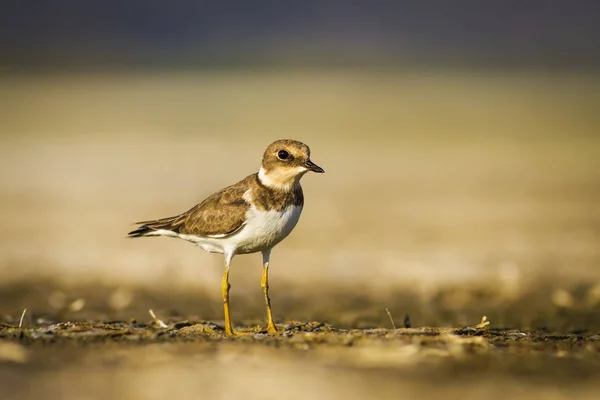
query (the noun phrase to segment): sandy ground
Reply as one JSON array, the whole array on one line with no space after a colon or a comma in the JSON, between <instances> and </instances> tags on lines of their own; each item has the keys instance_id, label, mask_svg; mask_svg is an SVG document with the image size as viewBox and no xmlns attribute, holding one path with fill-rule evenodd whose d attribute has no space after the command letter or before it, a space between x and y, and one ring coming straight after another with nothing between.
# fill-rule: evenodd
<instances>
[{"instance_id":1,"label":"sandy ground","mask_svg":"<svg viewBox=\"0 0 600 400\"><path fill-rule=\"evenodd\" d=\"M62 286L53 281L28 282L0 288L0 365L3 398L81 399L190 397L267 399L312 397L337 399L382 398L447 398L534 399L596 398L600 385L600 290L586 285L558 291L548 284L540 285L523 296L507 299L495 286L463 286L441 289L428 300L405 288L372 295L352 295L356 288L318 288L312 293L306 288L279 292L271 297L280 334L271 336L264 331L264 309L259 296L232 296L234 328L243 335L229 338L224 335L220 300L182 292L180 287L158 290L93 285ZM24 315L16 307L25 304L29 307ZM146 307L153 307L154 320Z\"/></svg>"},{"instance_id":2,"label":"sandy ground","mask_svg":"<svg viewBox=\"0 0 600 400\"><path fill-rule=\"evenodd\" d=\"M600 153L599 132L600 79L594 75L385 72L271 72L102 73L3 75L0 80L0 375L2 398L66 399L187 397L240 398L491 398L593 398L598 388L600 313ZM187 243L164 239L125 240L131 222L180 213L224 185L255 171L265 145L284 136L308 142L315 160L327 173L303 178L306 206L297 230L272 252L271 293L276 320L285 334L274 338L259 332L232 340L221 336L221 257L200 252ZM263 324L259 255L235 258L232 271L232 313L235 324L247 332ZM399 328L408 313L412 329L392 330L386 307ZM158 328L147 313L151 307L169 328ZM485 314L492 323L485 329L461 329L475 326Z\"/></svg>"},{"instance_id":3,"label":"sandy ground","mask_svg":"<svg viewBox=\"0 0 600 400\"><path fill-rule=\"evenodd\" d=\"M310 397L325 398L478 398L483 396L493 399L516 398L595 398L598 390L600 335L584 331L558 334L548 330L488 329L484 327L444 328L419 328L342 330L320 322L279 324L280 335L268 335L258 328L239 330L238 337L225 338L221 327L209 322L170 322L162 327L155 323L124 322L40 324L34 327L18 328L7 324L0 326L0 374L3 379L3 399L31 398L72 399L190 397L268 399L281 397L295 399Z\"/></svg>"}]
</instances>

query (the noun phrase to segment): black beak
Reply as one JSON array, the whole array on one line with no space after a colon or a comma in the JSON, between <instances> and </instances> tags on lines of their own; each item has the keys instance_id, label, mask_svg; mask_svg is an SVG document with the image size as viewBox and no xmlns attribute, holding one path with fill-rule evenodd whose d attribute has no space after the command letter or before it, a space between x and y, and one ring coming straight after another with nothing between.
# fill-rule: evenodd
<instances>
[{"instance_id":1,"label":"black beak","mask_svg":"<svg viewBox=\"0 0 600 400\"><path fill-rule=\"evenodd\" d=\"M322 168L315 164L310 160L309 160L305 163L305 167L309 170L318 173L323 173L325 172Z\"/></svg>"}]
</instances>

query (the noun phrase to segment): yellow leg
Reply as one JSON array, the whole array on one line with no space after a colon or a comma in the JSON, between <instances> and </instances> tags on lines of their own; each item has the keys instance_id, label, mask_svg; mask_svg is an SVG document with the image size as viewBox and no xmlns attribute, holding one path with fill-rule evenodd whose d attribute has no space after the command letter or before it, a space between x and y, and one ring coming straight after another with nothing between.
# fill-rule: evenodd
<instances>
[{"instance_id":1,"label":"yellow leg","mask_svg":"<svg viewBox=\"0 0 600 400\"><path fill-rule=\"evenodd\" d=\"M270 299L268 293L269 286L268 279L268 271L270 255L270 250L263 253L263 267L262 274L261 285L263 292L266 306L268 323L267 332L272 333L277 332L277 329L273 321L271 309Z\"/></svg>"},{"instance_id":2,"label":"yellow leg","mask_svg":"<svg viewBox=\"0 0 600 400\"><path fill-rule=\"evenodd\" d=\"M229 272L229 261L226 264L224 275L222 281L222 293L224 305L225 329L226 335L230 336L234 334L231 324L229 305L229 295L230 285L228 280Z\"/></svg>"}]
</instances>

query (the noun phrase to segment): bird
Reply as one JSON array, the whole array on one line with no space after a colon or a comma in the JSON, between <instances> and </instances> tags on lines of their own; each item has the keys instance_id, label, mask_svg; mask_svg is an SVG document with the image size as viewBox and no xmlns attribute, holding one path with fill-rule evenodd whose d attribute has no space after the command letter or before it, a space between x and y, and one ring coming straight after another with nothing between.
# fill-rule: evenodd
<instances>
[{"instance_id":1,"label":"bird","mask_svg":"<svg viewBox=\"0 0 600 400\"><path fill-rule=\"evenodd\" d=\"M264 152L259 171L248 176L236 183L216 192L187 211L175 216L153 220L137 222L138 228L128 233L129 238L166 236L185 240L208 252L224 254L224 272L221 285L224 308L225 335L230 336L236 334L233 329L230 316L229 299L230 288L229 279L230 266L234 256L261 252L263 265L261 283L267 315L267 333L274 333L278 331L273 319L269 294L268 268L272 249L290 234L298 222L304 205L304 196L300 181L307 172L324 173L325 171L311 160L309 146L296 140L282 139L271 143Z\"/></svg>"}]
</instances>

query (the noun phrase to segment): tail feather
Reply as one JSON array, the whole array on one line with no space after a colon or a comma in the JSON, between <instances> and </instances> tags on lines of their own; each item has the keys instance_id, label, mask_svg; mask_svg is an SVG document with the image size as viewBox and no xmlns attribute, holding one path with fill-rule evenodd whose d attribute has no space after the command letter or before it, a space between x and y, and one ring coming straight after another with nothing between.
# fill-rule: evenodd
<instances>
[{"instance_id":1,"label":"tail feather","mask_svg":"<svg viewBox=\"0 0 600 400\"><path fill-rule=\"evenodd\" d=\"M148 236L153 232L157 230L177 230L177 229L181 223L178 217L170 217L157 220L137 222L136 224L142 224L138 228L128 233L128 237L133 238Z\"/></svg>"},{"instance_id":2,"label":"tail feather","mask_svg":"<svg viewBox=\"0 0 600 400\"><path fill-rule=\"evenodd\" d=\"M128 237L130 238L134 238L146 236L146 235L151 232L155 230L146 225L143 225L128 233Z\"/></svg>"}]
</instances>

